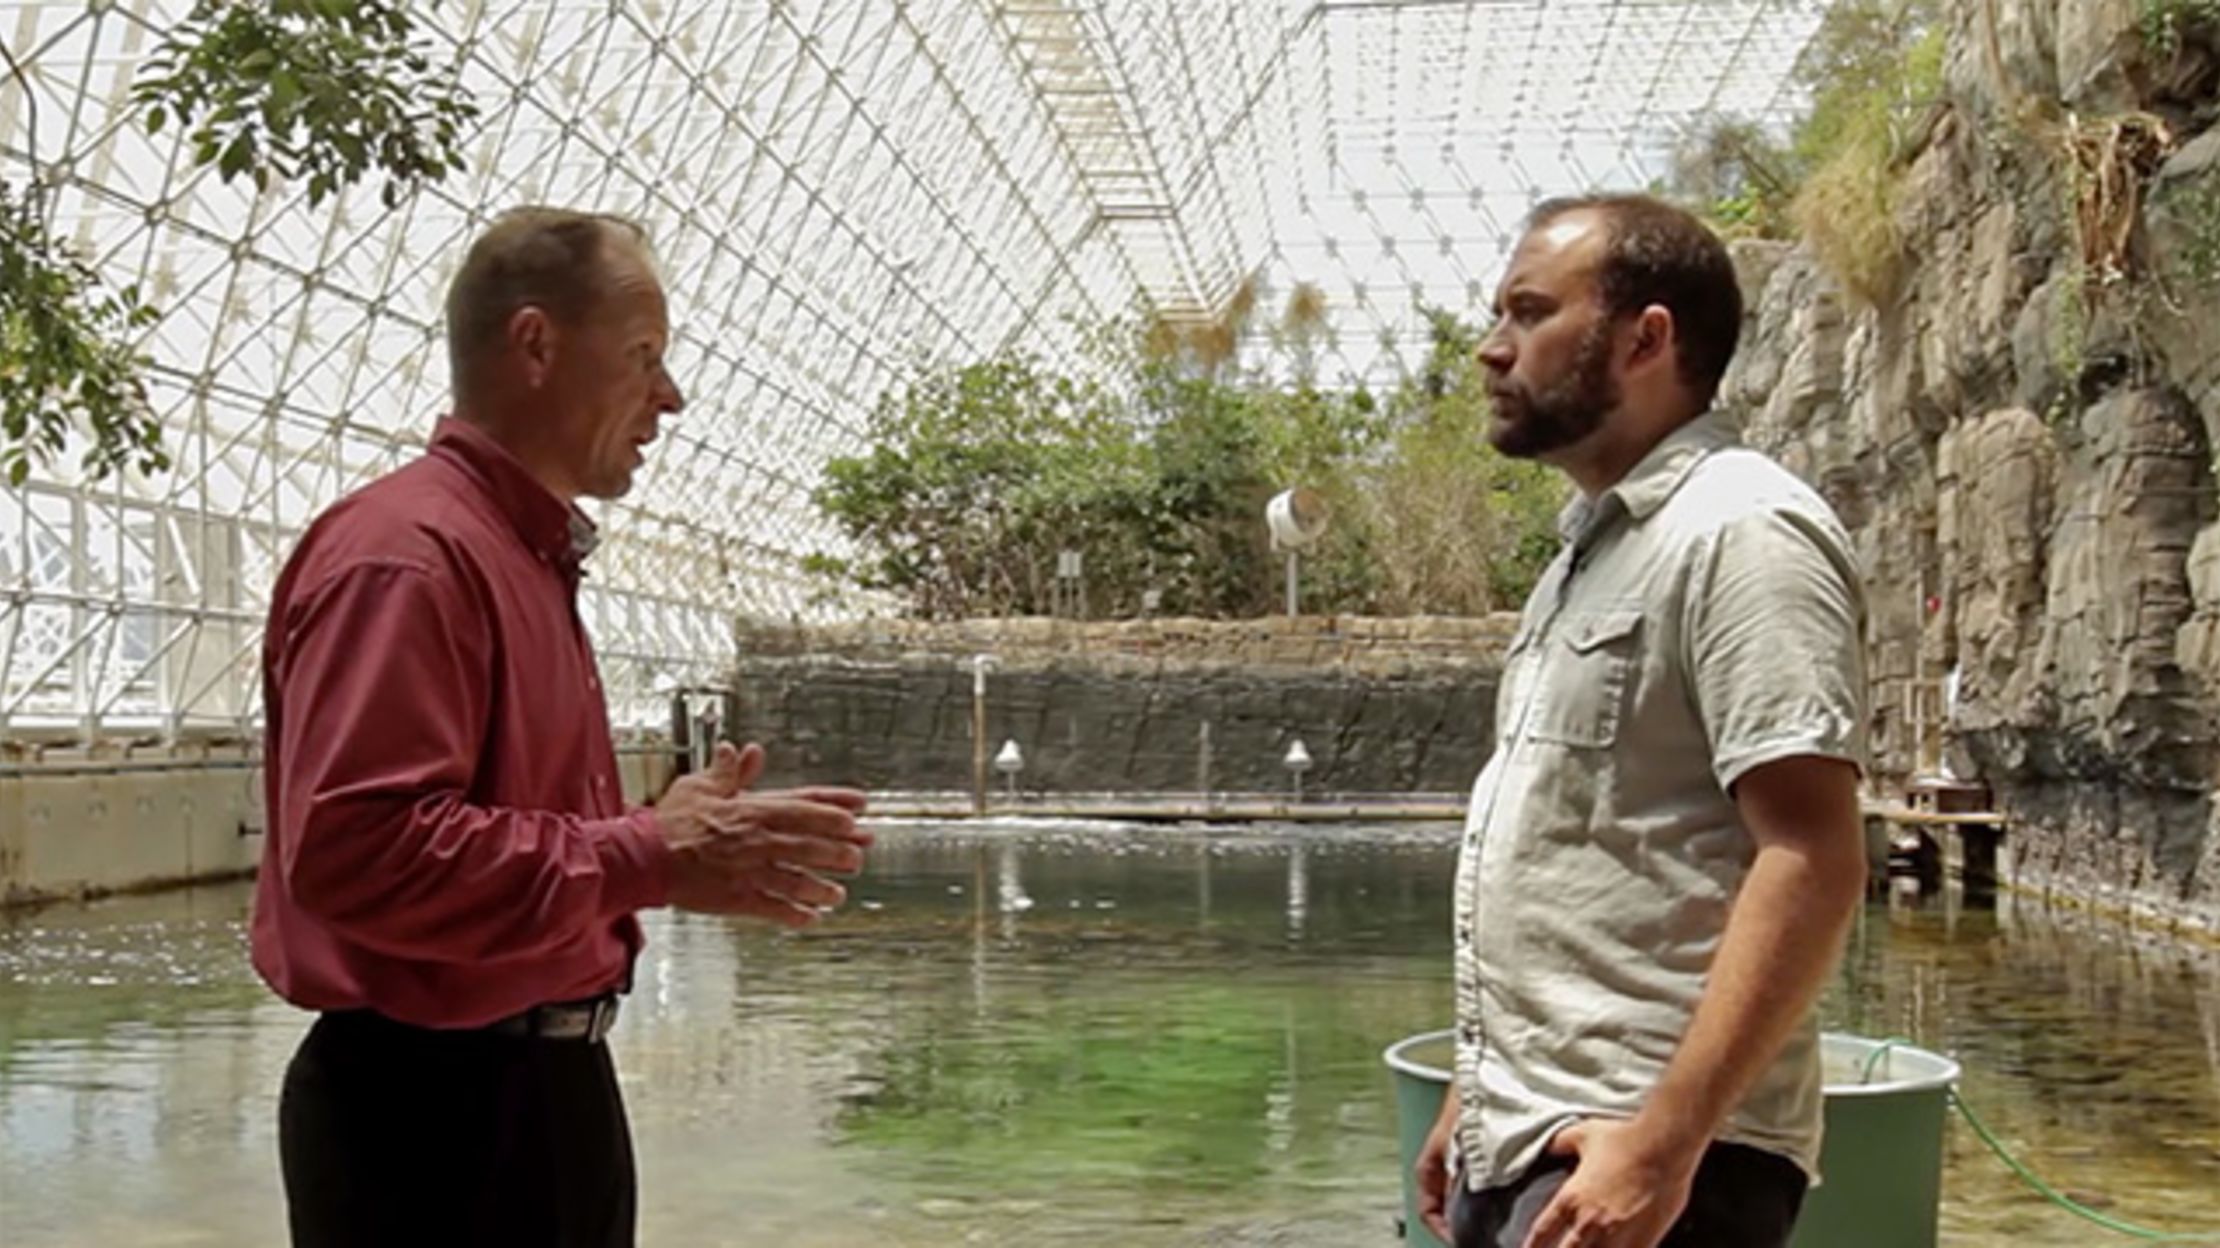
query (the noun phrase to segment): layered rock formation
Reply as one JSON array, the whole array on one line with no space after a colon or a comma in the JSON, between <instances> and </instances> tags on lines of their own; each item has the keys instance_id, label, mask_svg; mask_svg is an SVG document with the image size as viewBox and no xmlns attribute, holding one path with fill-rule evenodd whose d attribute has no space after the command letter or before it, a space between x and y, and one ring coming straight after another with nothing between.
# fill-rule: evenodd
<instances>
[{"instance_id":1,"label":"layered rock formation","mask_svg":"<svg viewBox=\"0 0 2220 1248\"><path fill-rule=\"evenodd\" d=\"M2220 518L2213 464L2220 423L2220 131L2207 133L2220 58L2193 36L2154 49L2146 6L2112 0L1983 0L1956 6L1945 105L1928 118L1896 208L1905 261L1896 295L1877 309L1847 300L1807 249L1760 242L1736 245L1751 308L1744 351L1723 392L1749 437L1821 487L1855 531L1870 576L1877 764L1892 779L1940 765L1988 781L2014 822L2004 869L2019 883L2220 932L2220 843L2212 794L2220 769ZM2089 258L2074 212L2119 225L2118 266Z\"/></svg>"}]
</instances>

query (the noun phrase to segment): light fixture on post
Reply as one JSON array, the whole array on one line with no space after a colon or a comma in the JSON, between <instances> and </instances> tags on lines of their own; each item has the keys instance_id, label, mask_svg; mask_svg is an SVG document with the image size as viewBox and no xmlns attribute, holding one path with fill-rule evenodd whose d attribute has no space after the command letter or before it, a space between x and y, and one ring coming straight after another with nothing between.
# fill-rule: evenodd
<instances>
[{"instance_id":1,"label":"light fixture on post","mask_svg":"<svg viewBox=\"0 0 2220 1248\"><path fill-rule=\"evenodd\" d=\"M1006 777L1006 800L1014 806L1016 800L1015 786L1017 777L1025 765L1021 749L1015 739L1006 739L994 760L994 767Z\"/></svg>"},{"instance_id":2,"label":"light fixture on post","mask_svg":"<svg viewBox=\"0 0 2220 1248\"><path fill-rule=\"evenodd\" d=\"M1290 773L1293 800L1299 803L1302 799L1303 775L1313 767L1313 759L1302 741L1298 738L1292 743L1283 760L1283 765Z\"/></svg>"},{"instance_id":3,"label":"light fixture on post","mask_svg":"<svg viewBox=\"0 0 2220 1248\"><path fill-rule=\"evenodd\" d=\"M1273 549L1286 555L1285 606L1287 616L1298 615L1299 552L1315 544L1329 526L1330 512L1322 496L1310 489L1296 486L1270 498L1266 507L1266 519Z\"/></svg>"}]
</instances>

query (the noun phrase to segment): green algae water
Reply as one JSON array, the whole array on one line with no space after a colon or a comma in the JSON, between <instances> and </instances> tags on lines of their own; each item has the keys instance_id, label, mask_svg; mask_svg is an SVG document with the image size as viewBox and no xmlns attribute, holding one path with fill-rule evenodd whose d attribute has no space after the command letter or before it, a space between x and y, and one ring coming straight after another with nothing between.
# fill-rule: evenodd
<instances>
[{"instance_id":1,"label":"green algae water","mask_svg":"<svg viewBox=\"0 0 2220 1248\"><path fill-rule=\"evenodd\" d=\"M1451 828L1164 829L1016 823L887 827L843 914L799 937L704 917L659 914L615 1039L640 1159L643 1245L1388 1245L1399 1200L1394 1105L1379 1052L1397 1038L1447 1025ZM235 885L0 916L0 1242L15 1247L281 1244L274 1119L277 1082L307 1019L264 993L244 960L248 888ZM1868 907L1825 1006L1828 1027L1907 1038L1965 1063L1965 1095L2027 1161L2078 1198L2158 1226L2220 1225L2220 953L2153 940L2004 897L1993 911L1905 898ZM2028 1195L1959 1124L1946 1137L1943 1243L2087 1248L2109 1238Z\"/></svg>"}]
</instances>

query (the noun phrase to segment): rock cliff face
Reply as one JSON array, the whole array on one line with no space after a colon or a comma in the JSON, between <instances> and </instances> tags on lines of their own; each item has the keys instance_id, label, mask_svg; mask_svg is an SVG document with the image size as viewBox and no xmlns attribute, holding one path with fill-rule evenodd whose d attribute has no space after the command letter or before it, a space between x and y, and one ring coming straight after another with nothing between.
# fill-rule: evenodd
<instances>
[{"instance_id":1,"label":"rock cliff face","mask_svg":"<svg viewBox=\"0 0 2220 1248\"><path fill-rule=\"evenodd\" d=\"M1897 212L1905 275L1885 307L1854 306L1805 248L1763 242L1736 245L1750 307L1743 352L1722 393L1749 438L1822 488L1856 534L1869 575L1877 769L1896 779L1939 765L1987 780L2014 821L2004 868L2019 883L2220 932L2220 841L2213 798L2220 776L2220 542L2213 449L2220 444L2220 130L2207 133L2220 57L2193 37L2158 52L2144 37L2146 5L2120 0L1974 0L1956 5L1947 92L1906 172ZM2142 191L2117 218L2127 241L2122 274L2096 277L2097 299L2081 297L2092 274L2072 218L2097 177ZM2106 136L2157 136L2142 167ZM2075 140L2113 165L2077 166L2070 155Z\"/></svg>"}]
</instances>

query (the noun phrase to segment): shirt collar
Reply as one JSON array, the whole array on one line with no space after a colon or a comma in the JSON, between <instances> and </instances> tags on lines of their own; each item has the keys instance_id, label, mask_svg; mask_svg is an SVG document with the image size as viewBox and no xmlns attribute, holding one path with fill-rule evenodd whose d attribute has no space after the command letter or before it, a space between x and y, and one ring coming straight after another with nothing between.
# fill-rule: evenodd
<instances>
[{"instance_id":1,"label":"shirt collar","mask_svg":"<svg viewBox=\"0 0 2220 1248\"><path fill-rule=\"evenodd\" d=\"M598 542L598 528L576 507L566 504L533 478L510 452L477 426L449 417L438 421L430 451L460 465L486 492L500 512L507 517L530 550L557 566L573 572Z\"/></svg>"},{"instance_id":2,"label":"shirt collar","mask_svg":"<svg viewBox=\"0 0 2220 1248\"><path fill-rule=\"evenodd\" d=\"M1677 491L1701 461L1714 451L1737 444L1738 438L1722 417L1708 412L1680 426L1654 446L1621 480L1594 498L1577 494L1558 516L1559 535L1568 542L1579 540L1622 512L1637 522L1653 514Z\"/></svg>"}]
</instances>

